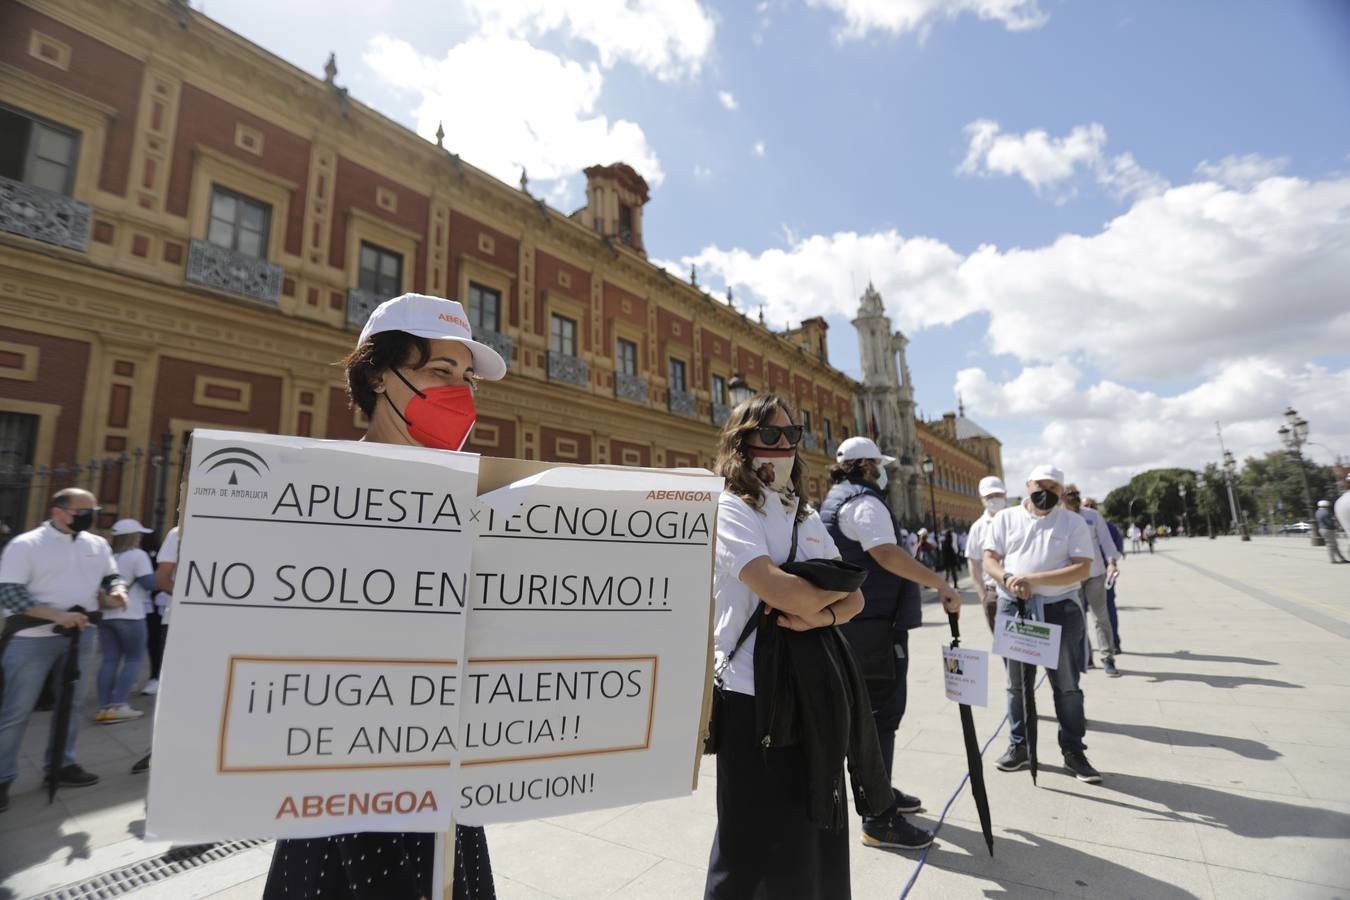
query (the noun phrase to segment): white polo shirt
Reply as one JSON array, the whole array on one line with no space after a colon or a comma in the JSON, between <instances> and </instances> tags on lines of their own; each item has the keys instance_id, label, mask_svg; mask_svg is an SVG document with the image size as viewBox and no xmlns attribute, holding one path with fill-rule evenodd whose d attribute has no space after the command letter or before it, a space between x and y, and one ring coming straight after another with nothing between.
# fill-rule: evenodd
<instances>
[{"instance_id":1,"label":"white polo shirt","mask_svg":"<svg viewBox=\"0 0 1350 900\"><path fill-rule=\"evenodd\" d=\"M995 516L983 536L984 549L992 551L1001 556L1004 570L1013 574L1031 574L1065 568L1078 559L1090 560L1096 551L1086 521L1079 515L1058 505L1042 518L1027 509L1025 503L1004 509ZM1078 586L1074 584L1037 587L1032 594L1048 597L1062 596Z\"/></svg>"},{"instance_id":2,"label":"white polo shirt","mask_svg":"<svg viewBox=\"0 0 1350 900\"><path fill-rule=\"evenodd\" d=\"M103 538L87 532L64 534L48 521L39 526L12 539L5 547L0 559L0 583L23 584L38 604L64 611L79 605L89 612L98 609L98 593L104 577L120 574L108 542ZM15 633L15 637L56 637L53 624L26 629Z\"/></svg>"},{"instance_id":3,"label":"white polo shirt","mask_svg":"<svg viewBox=\"0 0 1350 900\"><path fill-rule=\"evenodd\" d=\"M178 561L179 539L179 530L177 525L168 532L157 555L157 563L171 563L176 566ZM168 626L172 604L172 594L160 612L162 626Z\"/></svg>"},{"instance_id":4,"label":"white polo shirt","mask_svg":"<svg viewBox=\"0 0 1350 900\"><path fill-rule=\"evenodd\" d=\"M786 501L779 493L765 489L762 510L754 510L734 493L724 490L720 496L716 532L716 551L713 590L715 603L714 648L715 665L720 666L732 649L760 600L739 577L745 566L758 557L767 556L777 566L785 563L789 555L792 526L798 501ZM818 514L812 512L799 526L796 560L839 558L839 553ZM745 642L735 653L722 678L727 689L747 695L754 695L754 668L753 661L756 633L752 630Z\"/></svg>"},{"instance_id":5,"label":"white polo shirt","mask_svg":"<svg viewBox=\"0 0 1350 900\"><path fill-rule=\"evenodd\" d=\"M863 494L842 505L837 516L837 523L844 536L861 544L863 550L867 551L882 544L896 544L897 540L891 517L884 504L877 498L868 494Z\"/></svg>"},{"instance_id":6,"label":"white polo shirt","mask_svg":"<svg viewBox=\"0 0 1350 900\"><path fill-rule=\"evenodd\" d=\"M993 518L987 510L972 525L966 538L965 547L965 554L968 559L974 560L983 564L983 551L985 546L986 534ZM985 572L983 580L986 585L995 585L994 580Z\"/></svg>"},{"instance_id":7,"label":"white polo shirt","mask_svg":"<svg viewBox=\"0 0 1350 900\"><path fill-rule=\"evenodd\" d=\"M1103 560L1108 561L1118 559L1120 555L1111 536L1109 529L1103 516L1097 511L1084 506L1079 513L1087 523L1097 552L1094 551L1090 578L1106 574L1106 566Z\"/></svg>"},{"instance_id":8,"label":"white polo shirt","mask_svg":"<svg viewBox=\"0 0 1350 900\"><path fill-rule=\"evenodd\" d=\"M154 570L149 556L145 551L139 548L134 548L115 555L116 563L128 590L128 602L126 610L108 609L104 611L104 619L126 619L131 620L144 619L152 604L149 591L137 583L137 579L145 575L152 575Z\"/></svg>"}]
</instances>

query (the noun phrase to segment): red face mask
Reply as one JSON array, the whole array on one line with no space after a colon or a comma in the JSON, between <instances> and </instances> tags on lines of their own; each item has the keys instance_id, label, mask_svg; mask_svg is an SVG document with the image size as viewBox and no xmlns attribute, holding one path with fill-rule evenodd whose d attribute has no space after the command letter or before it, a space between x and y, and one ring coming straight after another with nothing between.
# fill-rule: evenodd
<instances>
[{"instance_id":1,"label":"red face mask","mask_svg":"<svg viewBox=\"0 0 1350 900\"><path fill-rule=\"evenodd\" d=\"M422 391L413 387L396 368L393 373L415 394L401 413L385 393L386 400L407 426L410 437L425 447L458 451L464 446L477 419L472 389L466 386L451 386L435 387Z\"/></svg>"}]
</instances>

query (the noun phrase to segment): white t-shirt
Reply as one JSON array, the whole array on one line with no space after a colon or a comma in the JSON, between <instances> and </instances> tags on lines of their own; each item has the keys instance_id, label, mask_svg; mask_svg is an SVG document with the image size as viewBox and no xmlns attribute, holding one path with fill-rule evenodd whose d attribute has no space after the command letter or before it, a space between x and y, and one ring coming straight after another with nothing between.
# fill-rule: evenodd
<instances>
[{"instance_id":1,"label":"white t-shirt","mask_svg":"<svg viewBox=\"0 0 1350 900\"><path fill-rule=\"evenodd\" d=\"M64 611L79 605L89 612L98 609L98 592L105 577L119 573L108 541L87 531L71 535L60 531L48 521L41 525L12 539L5 547L0 559L0 583L23 584L38 604ZM15 633L16 637L56 637L53 624L26 629Z\"/></svg>"},{"instance_id":2,"label":"white t-shirt","mask_svg":"<svg viewBox=\"0 0 1350 900\"><path fill-rule=\"evenodd\" d=\"M104 619L144 619L152 604L150 592L137 583L137 579L145 575L153 575L153 568L149 555L141 548L134 548L115 555L115 559L122 576L128 587L128 604L126 610L108 609L104 611Z\"/></svg>"},{"instance_id":3,"label":"white t-shirt","mask_svg":"<svg viewBox=\"0 0 1350 900\"><path fill-rule=\"evenodd\" d=\"M1350 489L1341 494L1334 504L1333 510L1340 525L1342 532L1350 535Z\"/></svg>"},{"instance_id":4,"label":"white t-shirt","mask_svg":"<svg viewBox=\"0 0 1350 900\"><path fill-rule=\"evenodd\" d=\"M177 566L179 542L179 530L176 525L168 533L157 555L157 563L171 563ZM166 603L160 611L161 625L165 626L169 624L170 613L172 605L171 601Z\"/></svg>"},{"instance_id":5,"label":"white t-shirt","mask_svg":"<svg viewBox=\"0 0 1350 900\"><path fill-rule=\"evenodd\" d=\"M1076 560L1090 560L1096 551L1087 523L1081 516L1061 506L1054 507L1043 517L1034 515L1024 504L1002 510L993 519L983 537L984 549L992 551L1002 557L1003 569L1013 574L1031 574L1068 567ZM1032 593L1045 597L1060 596L1073 590L1076 584L1038 587Z\"/></svg>"},{"instance_id":6,"label":"white t-shirt","mask_svg":"<svg viewBox=\"0 0 1350 900\"><path fill-rule=\"evenodd\" d=\"M713 589L715 604L714 642L715 665L719 666L732 649L760 600L739 577L745 566L756 558L767 556L779 566L787 561L790 549L792 525L797 506L797 501L785 501L779 493L765 490L762 510L755 510L733 493L724 490L719 497ZM812 512L799 526L796 560L839 558L839 553L818 514ZM754 651L756 635L753 629L723 674L724 685L730 690L747 695L754 695Z\"/></svg>"},{"instance_id":7,"label":"white t-shirt","mask_svg":"<svg viewBox=\"0 0 1350 900\"><path fill-rule=\"evenodd\" d=\"M844 504L838 512L837 523L844 536L861 544L863 550L867 551L879 545L896 543L896 535L890 514L883 503L876 497L864 494Z\"/></svg>"},{"instance_id":8,"label":"white t-shirt","mask_svg":"<svg viewBox=\"0 0 1350 900\"><path fill-rule=\"evenodd\" d=\"M968 559L974 560L983 564L983 554L986 533L993 518L986 510L972 525L967 535L965 543L965 554ZM986 572L983 579L986 585L995 585L994 580Z\"/></svg>"}]
</instances>

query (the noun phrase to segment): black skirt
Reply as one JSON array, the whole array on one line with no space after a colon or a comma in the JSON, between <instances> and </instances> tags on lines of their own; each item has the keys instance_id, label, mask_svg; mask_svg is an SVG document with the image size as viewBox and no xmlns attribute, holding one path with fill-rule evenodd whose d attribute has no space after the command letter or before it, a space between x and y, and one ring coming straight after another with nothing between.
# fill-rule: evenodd
<instances>
[{"instance_id":1,"label":"black skirt","mask_svg":"<svg viewBox=\"0 0 1350 900\"><path fill-rule=\"evenodd\" d=\"M807 765L800 747L762 749L755 737L755 700L750 696L729 691L719 712L719 748L717 756L717 796L718 824L712 847L704 900L846 900L850 897L848 829L821 829L808 820Z\"/></svg>"},{"instance_id":2,"label":"black skirt","mask_svg":"<svg viewBox=\"0 0 1350 900\"><path fill-rule=\"evenodd\" d=\"M318 896L356 900L432 900L441 894L437 886L432 885L436 835L429 833L392 833L368 832L309 839L290 839L277 841L262 900L300 900ZM454 900L495 900L495 888L484 830L476 827L456 827L453 891Z\"/></svg>"}]
</instances>

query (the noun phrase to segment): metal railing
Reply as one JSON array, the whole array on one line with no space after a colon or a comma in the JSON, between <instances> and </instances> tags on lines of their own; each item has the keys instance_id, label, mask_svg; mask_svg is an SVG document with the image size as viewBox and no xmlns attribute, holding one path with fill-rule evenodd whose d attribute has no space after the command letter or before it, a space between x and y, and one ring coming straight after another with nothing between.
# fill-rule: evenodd
<instances>
[{"instance_id":1,"label":"metal railing","mask_svg":"<svg viewBox=\"0 0 1350 900\"><path fill-rule=\"evenodd\" d=\"M89 205L59 193L0 176L0 230L47 243L82 251L87 250L92 209Z\"/></svg>"},{"instance_id":2,"label":"metal railing","mask_svg":"<svg viewBox=\"0 0 1350 900\"><path fill-rule=\"evenodd\" d=\"M697 416L697 402L694 394L684 391L668 390L668 409L673 413L692 418Z\"/></svg>"},{"instance_id":3,"label":"metal railing","mask_svg":"<svg viewBox=\"0 0 1350 900\"><path fill-rule=\"evenodd\" d=\"M615 397L645 404L649 399L649 389L647 380L640 376L616 371L614 378L615 390Z\"/></svg>"},{"instance_id":4,"label":"metal railing","mask_svg":"<svg viewBox=\"0 0 1350 900\"><path fill-rule=\"evenodd\" d=\"M279 299L283 270L281 266L262 259L254 258L200 239L193 239L190 243L185 277L189 282L276 305Z\"/></svg>"},{"instance_id":5,"label":"metal railing","mask_svg":"<svg viewBox=\"0 0 1350 900\"><path fill-rule=\"evenodd\" d=\"M513 341L510 336L498 332L485 330L474 331L474 339L494 349L509 366L512 361Z\"/></svg>"},{"instance_id":6,"label":"metal railing","mask_svg":"<svg viewBox=\"0 0 1350 900\"><path fill-rule=\"evenodd\" d=\"M711 405L711 420L713 424L720 427L724 425L729 417L731 406L728 404L713 402Z\"/></svg>"},{"instance_id":7,"label":"metal railing","mask_svg":"<svg viewBox=\"0 0 1350 900\"><path fill-rule=\"evenodd\" d=\"M348 327L359 329L363 327L370 315L378 305L390 298L358 287L348 288L346 301L345 320Z\"/></svg>"},{"instance_id":8,"label":"metal railing","mask_svg":"<svg viewBox=\"0 0 1350 900\"><path fill-rule=\"evenodd\" d=\"M584 387L589 384L588 366L585 361L577 357L550 351L548 351L548 377L550 381L556 381Z\"/></svg>"}]
</instances>

